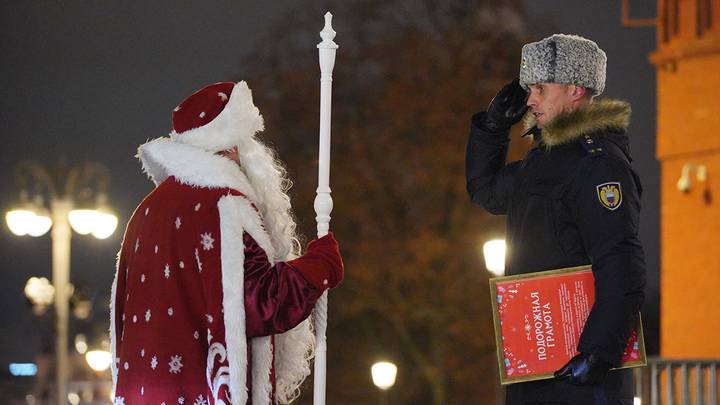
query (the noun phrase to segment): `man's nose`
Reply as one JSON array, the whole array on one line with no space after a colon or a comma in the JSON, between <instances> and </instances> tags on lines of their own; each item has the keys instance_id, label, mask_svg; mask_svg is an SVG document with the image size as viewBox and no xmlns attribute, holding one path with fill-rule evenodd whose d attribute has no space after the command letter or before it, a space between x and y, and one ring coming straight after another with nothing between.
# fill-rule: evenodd
<instances>
[{"instance_id":1,"label":"man's nose","mask_svg":"<svg viewBox=\"0 0 720 405\"><path fill-rule=\"evenodd\" d=\"M532 93L531 93L528 98L526 102L526 105L532 108L533 108L536 106L536 102L535 95Z\"/></svg>"}]
</instances>

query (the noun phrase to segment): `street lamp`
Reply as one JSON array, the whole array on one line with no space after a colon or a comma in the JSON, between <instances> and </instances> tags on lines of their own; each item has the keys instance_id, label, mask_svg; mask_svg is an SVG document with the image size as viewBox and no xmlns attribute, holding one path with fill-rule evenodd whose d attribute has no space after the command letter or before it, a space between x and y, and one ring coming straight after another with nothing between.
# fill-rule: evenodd
<instances>
[{"instance_id":1,"label":"street lamp","mask_svg":"<svg viewBox=\"0 0 720 405\"><path fill-rule=\"evenodd\" d=\"M83 334L78 334L77 336L76 334L74 341L75 347L78 353L82 355L86 354L88 350L87 337Z\"/></svg>"},{"instance_id":2,"label":"street lamp","mask_svg":"<svg viewBox=\"0 0 720 405\"><path fill-rule=\"evenodd\" d=\"M12 210L6 213L6 221L12 233L19 236L29 235L35 237L44 235L52 226L52 221L47 210L42 207L42 201L38 198L33 204L28 200L27 193L23 191L20 198L20 204Z\"/></svg>"},{"instance_id":3,"label":"street lamp","mask_svg":"<svg viewBox=\"0 0 720 405\"><path fill-rule=\"evenodd\" d=\"M16 180L20 190L20 203L6 214L7 225L13 233L20 236L27 235L39 237L51 230L52 248L52 282L55 294L54 304L56 317L56 366L57 404L65 404L67 399L68 365L68 326L69 302L71 288L69 284L71 228L82 234L92 233L96 238L105 239L113 233L117 225L117 219L106 207L106 194L110 177L107 168L97 163L87 162L71 167L63 165L49 169L36 162L22 162L16 168ZM85 213L80 215L79 209ZM32 191L33 199L29 197Z\"/></svg>"},{"instance_id":4,"label":"street lamp","mask_svg":"<svg viewBox=\"0 0 720 405\"><path fill-rule=\"evenodd\" d=\"M491 240L484 243L483 248L483 254L486 266L487 269L496 276L500 276L504 275L506 248L506 244L504 240L496 239L498 240Z\"/></svg>"},{"instance_id":5,"label":"street lamp","mask_svg":"<svg viewBox=\"0 0 720 405\"><path fill-rule=\"evenodd\" d=\"M113 233L118 223L117 217L111 213L107 206L105 194L102 194L98 197L97 208L91 209L75 209L69 212L68 218L73 229L79 234L84 235L91 234L99 239L105 239Z\"/></svg>"},{"instance_id":6,"label":"street lamp","mask_svg":"<svg viewBox=\"0 0 720 405\"><path fill-rule=\"evenodd\" d=\"M389 390L394 384L396 379L397 371L396 365L390 362L383 361L372 364L371 370L371 374L373 382L380 390L380 404L386 404L386 398L385 391Z\"/></svg>"},{"instance_id":7,"label":"street lamp","mask_svg":"<svg viewBox=\"0 0 720 405\"><path fill-rule=\"evenodd\" d=\"M107 370L110 366L112 362L112 357L110 352L106 350L93 350L87 352L85 356L87 362L91 369L97 372L103 372Z\"/></svg>"},{"instance_id":8,"label":"street lamp","mask_svg":"<svg viewBox=\"0 0 720 405\"><path fill-rule=\"evenodd\" d=\"M54 301L55 289L50 283L48 279L44 277L39 278L37 277L31 277L27 282L24 289L24 293L29 300L32 306L33 313L39 316L44 314L48 306Z\"/></svg>"}]
</instances>

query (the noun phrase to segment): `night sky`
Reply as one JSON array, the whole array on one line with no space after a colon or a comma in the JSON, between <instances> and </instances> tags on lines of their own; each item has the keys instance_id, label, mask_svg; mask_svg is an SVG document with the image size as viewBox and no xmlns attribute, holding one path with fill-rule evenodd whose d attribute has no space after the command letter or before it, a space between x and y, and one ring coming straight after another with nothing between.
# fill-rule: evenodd
<instances>
[{"instance_id":1,"label":"night sky","mask_svg":"<svg viewBox=\"0 0 720 405\"><path fill-rule=\"evenodd\" d=\"M48 164L96 160L108 166L113 174L109 202L121 221L116 233L105 241L73 234L71 277L74 283L91 283L97 323L105 322L115 259L125 225L136 205L152 187L134 156L138 145L168 133L172 108L182 99L207 84L243 76L242 60L280 16L302 3L298 1L252 2L232 1L194 2L160 1L49 1L7 0L0 3L0 70L0 135L2 139L0 155L0 206L4 213L18 197L13 171L17 162L30 159ZM650 353L656 351L658 291L659 170L655 155L655 71L646 58L656 45L654 28L624 28L620 21L620 2L526 0L529 38L535 41L556 32L581 34L596 41L608 53L608 79L604 96L629 100L634 110L630 130L634 164L644 183L641 237L646 249L649 277L646 328ZM10 361L30 361L41 344L40 321L33 318L22 290L29 276L51 276L51 247L49 235L39 238L13 236L4 224L0 228L0 285L5 286L0 298L0 367L5 371ZM633 1L633 17L654 17L655 1ZM342 63L342 21L335 20L336 40L341 46L337 63ZM315 42L308 44L308 52L316 53ZM323 17L318 13L318 30L322 29Z\"/></svg>"}]
</instances>

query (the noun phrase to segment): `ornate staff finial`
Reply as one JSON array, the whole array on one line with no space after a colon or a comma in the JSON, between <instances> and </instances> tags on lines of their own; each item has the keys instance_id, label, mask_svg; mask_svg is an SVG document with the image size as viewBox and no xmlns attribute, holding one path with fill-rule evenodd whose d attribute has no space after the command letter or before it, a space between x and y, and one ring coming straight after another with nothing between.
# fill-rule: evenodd
<instances>
[{"instance_id":1,"label":"ornate staff finial","mask_svg":"<svg viewBox=\"0 0 720 405\"><path fill-rule=\"evenodd\" d=\"M332 15L329 11L325 15L325 25L322 31L320 31L320 37L324 40L319 44L317 46L318 48L337 49L338 45L332 40L335 38L336 34L332 27Z\"/></svg>"}]
</instances>

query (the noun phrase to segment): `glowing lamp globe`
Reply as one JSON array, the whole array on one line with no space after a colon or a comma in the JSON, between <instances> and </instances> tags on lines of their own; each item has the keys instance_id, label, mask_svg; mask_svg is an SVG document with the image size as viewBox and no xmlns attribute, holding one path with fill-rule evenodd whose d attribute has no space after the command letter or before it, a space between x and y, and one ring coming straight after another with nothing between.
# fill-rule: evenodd
<instances>
[{"instance_id":1,"label":"glowing lamp globe","mask_svg":"<svg viewBox=\"0 0 720 405\"><path fill-rule=\"evenodd\" d=\"M24 288L24 292L26 296L31 302L33 305L37 305L42 307L50 305L54 301L55 288L46 277L31 277L27 282Z\"/></svg>"},{"instance_id":2,"label":"glowing lamp globe","mask_svg":"<svg viewBox=\"0 0 720 405\"><path fill-rule=\"evenodd\" d=\"M386 390L390 388L394 385L397 373L397 368L395 364L388 362L376 362L371 368L371 373L374 384L379 388L383 390Z\"/></svg>"},{"instance_id":3,"label":"glowing lamp globe","mask_svg":"<svg viewBox=\"0 0 720 405\"><path fill-rule=\"evenodd\" d=\"M77 209L70 212L68 216L69 221L74 231L82 235L86 235L91 233L95 229L97 217L97 214L95 210L87 209Z\"/></svg>"},{"instance_id":4,"label":"glowing lamp globe","mask_svg":"<svg viewBox=\"0 0 720 405\"><path fill-rule=\"evenodd\" d=\"M93 350L87 352L85 356L87 362L91 369L98 372L102 372L108 369L112 362L112 357L110 351L100 350Z\"/></svg>"},{"instance_id":5,"label":"glowing lamp globe","mask_svg":"<svg viewBox=\"0 0 720 405\"><path fill-rule=\"evenodd\" d=\"M49 216L36 214L32 222L29 227L28 231L28 235L35 237L41 236L48 232L52 226L52 220Z\"/></svg>"},{"instance_id":6,"label":"glowing lamp globe","mask_svg":"<svg viewBox=\"0 0 720 405\"><path fill-rule=\"evenodd\" d=\"M486 267L490 272L497 276L501 276L504 275L504 270L506 250L506 244L504 240L490 240L483 245L483 251Z\"/></svg>"},{"instance_id":7,"label":"glowing lamp globe","mask_svg":"<svg viewBox=\"0 0 720 405\"><path fill-rule=\"evenodd\" d=\"M118 223L117 217L111 213L105 210L77 209L70 212L68 217L73 230L82 235L86 235L90 234L99 239L105 239L112 235L116 228Z\"/></svg>"},{"instance_id":8,"label":"glowing lamp globe","mask_svg":"<svg viewBox=\"0 0 720 405\"><path fill-rule=\"evenodd\" d=\"M10 210L6 215L6 222L11 231L16 235L20 236L29 235L35 237L41 236L48 232L52 225L52 221L49 216L42 214L38 214L33 211L25 209Z\"/></svg>"},{"instance_id":9,"label":"glowing lamp globe","mask_svg":"<svg viewBox=\"0 0 720 405\"><path fill-rule=\"evenodd\" d=\"M118 224L118 220L116 216L108 212L102 211L97 211L95 221L96 221L94 229L92 231L92 235L99 239L105 239L112 235L116 228Z\"/></svg>"}]
</instances>

